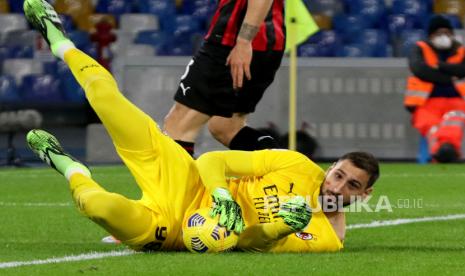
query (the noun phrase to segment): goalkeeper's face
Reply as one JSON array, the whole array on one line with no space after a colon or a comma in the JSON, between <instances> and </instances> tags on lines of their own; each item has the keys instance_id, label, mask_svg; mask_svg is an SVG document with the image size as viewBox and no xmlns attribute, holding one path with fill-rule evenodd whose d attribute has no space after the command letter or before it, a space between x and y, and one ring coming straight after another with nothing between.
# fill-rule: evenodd
<instances>
[{"instance_id":1,"label":"goalkeeper's face","mask_svg":"<svg viewBox=\"0 0 465 276\"><path fill-rule=\"evenodd\" d=\"M368 184L370 176L366 171L353 165L351 161L346 159L347 160L341 160L334 164L327 170L324 182L321 188L320 200L322 205L323 211L330 212L339 210L357 200L358 199L362 199L369 195L372 191L372 189Z\"/></svg>"}]
</instances>

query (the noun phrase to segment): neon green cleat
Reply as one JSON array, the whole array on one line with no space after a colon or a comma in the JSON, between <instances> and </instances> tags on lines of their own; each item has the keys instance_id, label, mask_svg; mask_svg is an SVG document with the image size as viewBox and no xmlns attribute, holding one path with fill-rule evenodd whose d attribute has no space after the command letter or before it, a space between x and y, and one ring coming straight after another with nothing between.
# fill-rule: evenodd
<instances>
[{"instance_id":1,"label":"neon green cleat","mask_svg":"<svg viewBox=\"0 0 465 276\"><path fill-rule=\"evenodd\" d=\"M68 178L72 172L79 172L89 177L91 176L89 169L84 165L65 152L58 141L54 136L49 133L45 131L36 129L37 130L31 130L27 135L27 142L32 151L36 153L40 159L48 164L53 168L63 175Z\"/></svg>"},{"instance_id":2,"label":"neon green cleat","mask_svg":"<svg viewBox=\"0 0 465 276\"><path fill-rule=\"evenodd\" d=\"M27 21L38 31L40 32L51 48L53 53L54 51L62 42L71 42L66 35L62 25L62 23L58 15L54 9L47 1L43 0L25 0L23 6L23 7Z\"/></svg>"}]
</instances>

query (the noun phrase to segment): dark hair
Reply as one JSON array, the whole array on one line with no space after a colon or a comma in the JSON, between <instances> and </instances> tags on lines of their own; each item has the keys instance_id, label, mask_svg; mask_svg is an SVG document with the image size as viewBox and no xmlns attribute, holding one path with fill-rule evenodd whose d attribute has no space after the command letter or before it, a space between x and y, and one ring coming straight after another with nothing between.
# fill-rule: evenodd
<instances>
[{"instance_id":1,"label":"dark hair","mask_svg":"<svg viewBox=\"0 0 465 276\"><path fill-rule=\"evenodd\" d=\"M367 188L371 187L376 181L378 179L380 174L379 169L379 165L378 161L372 154L365 152L351 152L343 155L339 160L340 161L345 160L349 160L354 166L367 172L370 176L368 183Z\"/></svg>"},{"instance_id":2,"label":"dark hair","mask_svg":"<svg viewBox=\"0 0 465 276\"><path fill-rule=\"evenodd\" d=\"M431 17L428 25L428 31L427 29L428 35L430 35L439 29L444 28L451 30L453 33L453 28L451 23L450 20L442 15L433 15L435 16Z\"/></svg>"}]
</instances>

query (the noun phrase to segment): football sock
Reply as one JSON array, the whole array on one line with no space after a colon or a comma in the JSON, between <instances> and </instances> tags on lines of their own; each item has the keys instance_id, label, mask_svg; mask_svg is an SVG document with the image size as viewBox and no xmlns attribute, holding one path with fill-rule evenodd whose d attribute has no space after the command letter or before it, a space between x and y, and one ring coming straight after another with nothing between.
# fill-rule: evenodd
<instances>
[{"instance_id":1,"label":"football sock","mask_svg":"<svg viewBox=\"0 0 465 276\"><path fill-rule=\"evenodd\" d=\"M263 132L257 130L251 127L245 126L234 136L229 145L230 150L243 150L250 151L257 150L274 148L278 148L279 146L276 140L272 137Z\"/></svg>"},{"instance_id":2,"label":"football sock","mask_svg":"<svg viewBox=\"0 0 465 276\"><path fill-rule=\"evenodd\" d=\"M194 151L195 143L193 142L188 142L179 140L175 140L175 142L179 144L182 147L192 156L194 156Z\"/></svg>"}]
</instances>

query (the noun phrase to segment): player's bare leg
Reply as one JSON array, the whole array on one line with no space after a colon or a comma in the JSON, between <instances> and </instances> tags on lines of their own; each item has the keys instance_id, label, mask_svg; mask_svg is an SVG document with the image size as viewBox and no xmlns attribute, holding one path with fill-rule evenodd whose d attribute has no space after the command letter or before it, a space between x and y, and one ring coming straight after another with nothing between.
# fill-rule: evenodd
<instances>
[{"instance_id":1,"label":"player's bare leg","mask_svg":"<svg viewBox=\"0 0 465 276\"><path fill-rule=\"evenodd\" d=\"M232 117L228 118L219 116L214 116L209 120L208 124L208 128L210 132L214 138L225 146L229 147L231 141L237 134L246 124L247 114L234 113Z\"/></svg>"},{"instance_id":2,"label":"player's bare leg","mask_svg":"<svg viewBox=\"0 0 465 276\"><path fill-rule=\"evenodd\" d=\"M176 102L171 109L165 118L164 123L164 131L171 137L175 140L189 142L195 142L196 139L200 131L210 118L210 116L190 108L182 104Z\"/></svg>"}]
</instances>

